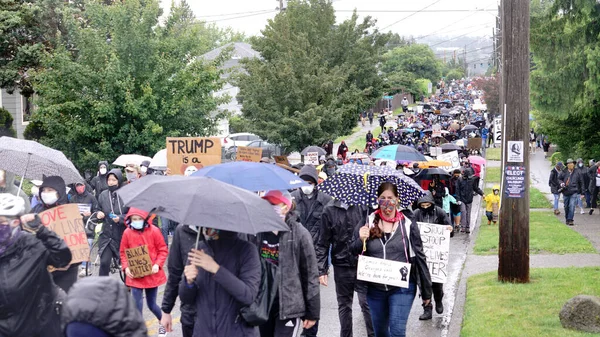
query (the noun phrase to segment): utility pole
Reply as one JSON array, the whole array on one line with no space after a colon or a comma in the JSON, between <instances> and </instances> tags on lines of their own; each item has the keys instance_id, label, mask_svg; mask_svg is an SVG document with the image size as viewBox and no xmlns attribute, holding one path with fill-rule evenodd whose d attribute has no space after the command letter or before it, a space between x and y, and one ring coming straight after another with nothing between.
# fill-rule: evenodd
<instances>
[{"instance_id":1,"label":"utility pole","mask_svg":"<svg viewBox=\"0 0 600 337\"><path fill-rule=\"evenodd\" d=\"M530 29L529 12L529 1L517 0L502 0L501 21L502 59L501 105L503 129L502 134L502 170L503 174L502 199L499 223L499 256L498 279L503 282L520 283L529 283L529 180L530 170L528 141L529 119L529 74L530 70L529 45L529 33Z\"/></svg>"},{"instance_id":2,"label":"utility pole","mask_svg":"<svg viewBox=\"0 0 600 337\"><path fill-rule=\"evenodd\" d=\"M284 11L285 7L284 9L284 0L278 0L279 2L279 8L278 8L280 13Z\"/></svg>"}]
</instances>

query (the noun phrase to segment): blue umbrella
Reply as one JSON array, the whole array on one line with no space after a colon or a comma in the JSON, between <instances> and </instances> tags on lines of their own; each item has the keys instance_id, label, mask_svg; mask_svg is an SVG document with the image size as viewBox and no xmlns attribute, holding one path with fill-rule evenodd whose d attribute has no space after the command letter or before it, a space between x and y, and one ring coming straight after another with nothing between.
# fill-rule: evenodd
<instances>
[{"instance_id":1,"label":"blue umbrella","mask_svg":"<svg viewBox=\"0 0 600 337\"><path fill-rule=\"evenodd\" d=\"M206 167L192 174L192 176L203 176L208 177L251 191L284 190L293 189L308 185L305 181L288 171L275 165L262 163L246 162L230 162Z\"/></svg>"},{"instance_id":2,"label":"blue umbrella","mask_svg":"<svg viewBox=\"0 0 600 337\"><path fill-rule=\"evenodd\" d=\"M381 148L376 151L372 154L372 158L399 161L397 160L408 161L426 161L426 159L423 154L422 154L415 149L414 148L402 145L389 145Z\"/></svg>"},{"instance_id":3,"label":"blue umbrella","mask_svg":"<svg viewBox=\"0 0 600 337\"><path fill-rule=\"evenodd\" d=\"M416 200L424 195L424 191L411 179L407 177L402 173L390 167L382 166L368 166L352 164L341 166L338 173L329 178L319 185L319 189L325 193L350 205L363 205L372 206L377 204L377 190L382 182L390 182L397 186L400 198L400 207L407 208Z\"/></svg>"}]
</instances>

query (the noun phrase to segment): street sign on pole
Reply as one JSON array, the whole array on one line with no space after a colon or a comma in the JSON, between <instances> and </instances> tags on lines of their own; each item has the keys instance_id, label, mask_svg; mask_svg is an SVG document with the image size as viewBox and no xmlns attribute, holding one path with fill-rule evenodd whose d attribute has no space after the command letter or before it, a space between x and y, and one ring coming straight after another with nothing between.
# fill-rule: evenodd
<instances>
[{"instance_id":1,"label":"street sign on pole","mask_svg":"<svg viewBox=\"0 0 600 337\"><path fill-rule=\"evenodd\" d=\"M392 96L384 96L383 99L389 100L393 100L394 97Z\"/></svg>"}]
</instances>

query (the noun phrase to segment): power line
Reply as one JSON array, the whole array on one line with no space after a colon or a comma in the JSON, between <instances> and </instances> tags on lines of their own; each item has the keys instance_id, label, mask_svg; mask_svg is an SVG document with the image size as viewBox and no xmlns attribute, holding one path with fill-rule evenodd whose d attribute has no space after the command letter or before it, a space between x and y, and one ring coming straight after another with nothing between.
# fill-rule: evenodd
<instances>
[{"instance_id":1,"label":"power line","mask_svg":"<svg viewBox=\"0 0 600 337\"><path fill-rule=\"evenodd\" d=\"M443 41L430 45L429 46L429 47L433 47L444 43L452 41L465 36L472 33L473 32L469 32L462 35L457 36L453 38Z\"/></svg>"},{"instance_id":2,"label":"power line","mask_svg":"<svg viewBox=\"0 0 600 337\"><path fill-rule=\"evenodd\" d=\"M461 49L457 49L450 51L446 52L446 54L451 53L452 53L455 51L456 51L461 53L461 57L463 55L472 53L489 49L493 48L493 46L485 46L487 47L483 47L476 49L474 49L466 51L466 53L462 50ZM435 53L436 56L444 55L444 53Z\"/></svg>"},{"instance_id":3,"label":"power line","mask_svg":"<svg viewBox=\"0 0 600 337\"><path fill-rule=\"evenodd\" d=\"M239 15L243 15L259 13L270 11L272 11L272 9L262 9L264 10L250 11L252 12L245 11L247 12L228 13L221 14L207 15L200 15L196 16L196 18L200 18L217 17L228 16Z\"/></svg>"},{"instance_id":4,"label":"power line","mask_svg":"<svg viewBox=\"0 0 600 337\"><path fill-rule=\"evenodd\" d=\"M208 23L224 21L249 17L261 15L275 13L273 12L278 12L278 10L269 10L269 11L258 13L240 16L233 17L221 19L206 21Z\"/></svg>"},{"instance_id":5,"label":"power line","mask_svg":"<svg viewBox=\"0 0 600 337\"><path fill-rule=\"evenodd\" d=\"M435 1L429 5L403 18L381 29L381 31L382 31L398 23L411 17L436 4L442 0L437 0Z\"/></svg>"},{"instance_id":6,"label":"power line","mask_svg":"<svg viewBox=\"0 0 600 337\"><path fill-rule=\"evenodd\" d=\"M487 25L491 25L488 23L483 23L485 24L480 24L467 27L459 28L447 31L445 31L443 30L448 27L446 27L439 30L433 33L419 37L418 37L414 39L418 40L435 35L440 32L444 31L446 33L464 30L467 29L471 29L477 27L482 27Z\"/></svg>"},{"instance_id":7,"label":"power line","mask_svg":"<svg viewBox=\"0 0 600 337\"><path fill-rule=\"evenodd\" d=\"M356 12L361 13L420 13L437 13L444 12L442 13L451 12L480 12L478 13L485 12L494 12L498 9L433 9L431 10L356 10ZM354 12L354 10L336 10L336 12Z\"/></svg>"}]
</instances>

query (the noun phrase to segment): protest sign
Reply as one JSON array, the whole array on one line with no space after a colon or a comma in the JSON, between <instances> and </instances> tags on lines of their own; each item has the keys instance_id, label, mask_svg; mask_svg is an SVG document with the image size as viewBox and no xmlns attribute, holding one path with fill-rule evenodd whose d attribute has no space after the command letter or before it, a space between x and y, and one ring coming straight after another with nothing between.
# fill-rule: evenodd
<instances>
[{"instance_id":1,"label":"protest sign","mask_svg":"<svg viewBox=\"0 0 600 337\"><path fill-rule=\"evenodd\" d=\"M408 288L411 264L390 260L388 260L360 255L359 257L357 269L357 279L364 281L395 286L404 288Z\"/></svg>"},{"instance_id":2,"label":"protest sign","mask_svg":"<svg viewBox=\"0 0 600 337\"><path fill-rule=\"evenodd\" d=\"M91 204L80 204L82 203L76 205L78 205L79 212L83 214L84 213L91 212Z\"/></svg>"},{"instance_id":3,"label":"protest sign","mask_svg":"<svg viewBox=\"0 0 600 337\"><path fill-rule=\"evenodd\" d=\"M433 157L438 157L443 154L443 151L441 147L430 147L430 155Z\"/></svg>"},{"instance_id":4,"label":"protest sign","mask_svg":"<svg viewBox=\"0 0 600 337\"><path fill-rule=\"evenodd\" d=\"M82 217L77 204L65 204L50 209L40 213L39 214L42 224L54 232L65 241L72 254L71 264L87 261L90 254L90 250L85 231Z\"/></svg>"},{"instance_id":5,"label":"protest sign","mask_svg":"<svg viewBox=\"0 0 600 337\"><path fill-rule=\"evenodd\" d=\"M452 152L445 153L437 156L437 159L443 161L450 162L452 166L439 167L441 168L447 171L448 171L461 168L460 167L460 161L459 156L457 151L450 151Z\"/></svg>"},{"instance_id":6,"label":"protest sign","mask_svg":"<svg viewBox=\"0 0 600 337\"><path fill-rule=\"evenodd\" d=\"M304 163L308 165L312 165L315 166L319 165L319 157L318 152L308 152L304 159Z\"/></svg>"},{"instance_id":7,"label":"protest sign","mask_svg":"<svg viewBox=\"0 0 600 337\"><path fill-rule=\"evenodd\" d=\"M125 249L125 253L127 260L128 267L130 271L134 278L138 278L150 275L152 274L152 262L149 254L147 245L143 245L133 248Z\"/></svg>"},{"instance_id":8,"label":"protest sign","mask_svg":"<svg viewBox=\"0 0 600 337\"><path fill-rule=\"evenodd\" d=\"M440 124L436 124L432 126L432 137L441 137L442 135L441 131L442 131L441 125Z\"/></svg>"},{"instance_id":9,"label":"protest sign","mask_svg":"<svg viewBox=\"0 0 600 337\"><path fill-rule=\"evenodd\" d=\"M526 188L526 174L525 167L521 166L506 166L505 170L504 181L503 187L508 198L523 198Z\"/></svg>"},{"instance_id":10,"label":"protest sign","mask_svg":"<svg viewBox=\"0 0 600 337\"><path fill-rule=\"evenodd\" d=\"M291 164L290 164L287 156L274 156L275 162L282 165L289 166L291 167Z\"/></svg>"},{"instance_id":11,"label":"protest sign","mask_svg":"<svg viewBox=\"0 0 600 337\"><path fill-rule=\"evenodd\" d=\"M468 139L467 148L470 150L478 150L482 148L482 138L470 138Z\"/></svg>"},{"instance_id":12,"label":"protest sign","mask_svg":"<svg viewBox=\"0 0 600 337\"><path fill-rule=\"evenodd\" d=\"M260 162L260 161L262 157L262 148L256 147L252 147L238 146L237 149L236 157L236 161L255 162Z\"/></svg>"},{"instance_id":13,"label":"protest sign","mask_svg":"<svg viewBox=\"0 0 600 337\"><path fill-rule=\"evenodd\" d=\"M447 279L448 273L449 243L450 244L450 231L447 226L441 225L418 222L418 227L419 225L423 246L423 250L427 258L427 263L431 276L432 282L445 283Z\"/></svg>"},{"instance_id":14,"label":"protest sign","mask_svg":"<svg viewBox=\"0 0 600 337\"><path fill-rule=\"evenodd\" d=\"M219 138L187 137L181 137L177 138L171 137L166 138L167 158L167 165L170 170L172 175L189 175L204 167L221 163L221 144Z\"/></svg>"}]
</instances>

